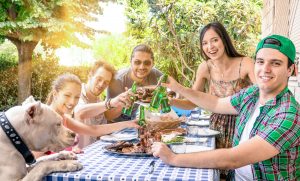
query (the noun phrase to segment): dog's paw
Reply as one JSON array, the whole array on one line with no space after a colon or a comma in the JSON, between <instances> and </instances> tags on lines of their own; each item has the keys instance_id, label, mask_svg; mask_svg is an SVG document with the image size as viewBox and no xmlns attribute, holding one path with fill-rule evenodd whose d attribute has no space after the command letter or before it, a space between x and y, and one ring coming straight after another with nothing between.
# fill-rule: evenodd
<instances>
[{"instance_id":1,"label":"dog's paw","mask_svg":"<svg viewBox=\"0 0 300 181\"><path fill-rule=\"evenodd\" d=\"M70 151L60 151L57 156L57 160L77 160L77 156L74 152Z\"/></svg>"},{"instance_id":2,"label":"dog's paw","mask_svg":"<svg viewBox=\"0 0 300 181\"><path fill-rule=\"evenodd\" d=\"M67 172L72 171L77 171L82 169L83 167L83 165L77 161L75 160L63 160L59 161L59 166L61 169L59 170Z\"/></svg>"}]
</instances>

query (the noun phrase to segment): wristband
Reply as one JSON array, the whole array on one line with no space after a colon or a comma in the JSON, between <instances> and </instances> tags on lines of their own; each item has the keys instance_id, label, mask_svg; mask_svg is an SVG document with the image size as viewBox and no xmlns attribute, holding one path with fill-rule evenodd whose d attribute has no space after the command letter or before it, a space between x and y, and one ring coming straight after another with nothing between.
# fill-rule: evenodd
<instances>
[{"instance_id":1,"label":"wristband","mask_svg":"<svg viewBox=\"0 0 300 181\"><path fill-rule=\"evenodd\" d=\"M111 106L111 99L108 100L108 105L109 109L115 108Z\"/></svg>"},{"instance_id":2,"label":"wristband","mask_svg":"<svg viewBox=\"0 0 300 181\"><path fill-rule=\"evenodd\" d=\"M111 99L109 99L105 101L105 107L108 111L109 110L112 108L110 104Z\"/></svg>"}]
</instances>

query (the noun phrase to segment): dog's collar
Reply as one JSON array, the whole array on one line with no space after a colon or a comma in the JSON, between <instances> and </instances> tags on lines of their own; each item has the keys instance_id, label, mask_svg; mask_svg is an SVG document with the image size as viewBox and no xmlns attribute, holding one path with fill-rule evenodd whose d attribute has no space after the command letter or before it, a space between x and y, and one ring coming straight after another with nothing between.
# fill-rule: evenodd
<instances>
[{"instance_id":1,"label":"dog's collar","mask_svg":"<svg viewBox=\"0 0 300 181\"><path fill-rule=\"evenodd\" d=\"M28 165L34 164L36 161L34 157L31 152L18 134L9 121L6 116L4 112L1 112L0 115L0 124L3 130L6 134L7 136L18 151L21 153L25 160Z\"/></svg>"}]
</instances>

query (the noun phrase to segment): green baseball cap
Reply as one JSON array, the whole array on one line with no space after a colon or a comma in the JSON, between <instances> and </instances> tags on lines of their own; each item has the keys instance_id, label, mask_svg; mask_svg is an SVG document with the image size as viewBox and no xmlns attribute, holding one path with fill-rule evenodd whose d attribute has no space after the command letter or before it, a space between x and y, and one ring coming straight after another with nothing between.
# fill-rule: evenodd
<instances>
[{"instance_id":1,"label":"green baseball cap","mask_svg":"<svg viewBox=\"0 0 300 181\"><path fill-rule=\"evenodd\" d=\"M263 48L270 48L275 49L286 55L291 62L295 63L295 62L296 51L294 43L288 38L283 36L274 34L266 37L259 42L256 48L255 56L259 50Z\"/></svg>"}]
</instances>

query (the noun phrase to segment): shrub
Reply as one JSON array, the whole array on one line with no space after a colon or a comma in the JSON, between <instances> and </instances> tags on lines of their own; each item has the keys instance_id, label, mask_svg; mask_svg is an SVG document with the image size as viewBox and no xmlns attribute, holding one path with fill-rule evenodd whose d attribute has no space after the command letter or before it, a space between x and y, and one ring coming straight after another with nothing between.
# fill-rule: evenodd
<instances>
[{"instance_id":1,"label":"shrub","mask_svg":"<svg viewBox=\"0 0 300 181\"><path fill-rule=\"evenodd\" d=\"M44 60L40 57L35 57L35 60L33 61L32 84L32 94L35 98L37 100L45 101L50 90L52 81L59 75L67 72L72 73L78 76L83 81L81 82L86 82L89 68L85 66L71 67L60 66L58 60L55 58L49 58ZM0 97L4 99L0 99L0 110L6 110L11 107L17 105L18 85L18 68L16 63L12 64L5 64L6 66L5 70L1 70L0 79Z\"/></svg>"}]
</instances>

